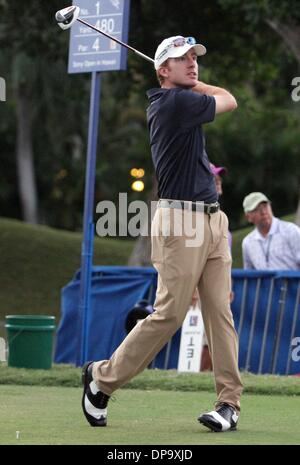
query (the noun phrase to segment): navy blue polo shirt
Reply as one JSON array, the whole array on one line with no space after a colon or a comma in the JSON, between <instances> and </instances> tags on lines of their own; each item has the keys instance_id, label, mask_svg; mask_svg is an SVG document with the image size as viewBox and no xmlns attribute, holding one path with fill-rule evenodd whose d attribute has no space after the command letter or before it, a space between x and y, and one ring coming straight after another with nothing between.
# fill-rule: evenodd
<instances>
[{"instance_id":1,"label":"navy blue polo shirt","mask_svg":"<svg viewBox=\"0 0 300 465\"><path fill-rule=\"evenodd\" d=\"M158 198L195 201L203 201L207 203L216 202L218 198L213 175L211 171L207 154L205 150L205 140L201 125L213 121L215 116L215 101L214 97L181 88L164 89L159 88L149 90L147 94L150 104L147 110L147 116L150 138L152 157L158 181Z\"/></svg>"}]
</instances>

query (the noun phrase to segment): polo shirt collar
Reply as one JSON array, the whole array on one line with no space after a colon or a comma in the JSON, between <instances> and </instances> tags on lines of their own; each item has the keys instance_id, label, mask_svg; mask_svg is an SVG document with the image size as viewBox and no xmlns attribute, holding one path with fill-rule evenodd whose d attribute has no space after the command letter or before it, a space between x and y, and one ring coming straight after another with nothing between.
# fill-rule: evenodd
<instances>
[{"instance_id":1,"label":"polo shirt collar","mask_svg":"<svg viewBox=\"0 0 300 465\"><path fill-rule=\"evenodd\" d=\"M262 236L256 227L255 232L255 239L258 240L264 240L268 237L275 234L279 231L279 219L275 217L273 217L270 231L269 232L266 237Z\"/></svg>"}]
</instances>

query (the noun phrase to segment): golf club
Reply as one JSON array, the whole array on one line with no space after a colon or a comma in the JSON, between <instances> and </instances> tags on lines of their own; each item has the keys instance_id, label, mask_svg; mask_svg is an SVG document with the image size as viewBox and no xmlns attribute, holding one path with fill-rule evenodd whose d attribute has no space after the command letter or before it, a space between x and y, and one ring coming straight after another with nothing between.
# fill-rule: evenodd
<instances>
[{"instance_id":1,"label":"golf club","mask_svg":"<svg viewBox=\"0 0 300 465\"><path fill-rule=\"evenodd\" d=\"M84 19L79 18L80 8L77 6L71 6L58 11L55 13L55 18L59 26L64 30L68 29L77 21L114 41L124 47L132 51L139 56L152 63L154 63L154 60L148 56L137 50L127 44L116 38L88 23Z\"/></svg>"}]
</instances>

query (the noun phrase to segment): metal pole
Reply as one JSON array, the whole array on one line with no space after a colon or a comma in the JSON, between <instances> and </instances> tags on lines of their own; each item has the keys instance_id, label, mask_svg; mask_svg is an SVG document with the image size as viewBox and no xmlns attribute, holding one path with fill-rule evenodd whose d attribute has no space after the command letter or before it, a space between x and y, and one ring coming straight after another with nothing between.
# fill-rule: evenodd
<instances>
[{"instance_id":1,"label":"metal pole","mask_svg":"<svg viewBox=\"0 0 300 465\"><path fill-rule=\"evenodd\" d=\"M245 313L246 301L248 286L248 278L244 278L243 287L242 301L241 306L239 323L238 332L239 337L241 337L241 335L244 319Z\"/></svg>"},{"instance_id":2,"label":"metal pole","mask_svg":"<svg viewBox=\"0 0 300 465\"><path fill-rule=\"evenodd\" d=\"M300 280L299 280L297 289L296 302L295 300L294 314L293 319L291 332L290 345L287 363L286 370L286 375L289 375L290 370L290 366L292 358L292 342L294 337L295 337L297 321L299 311L300 295Z\"/></svg>"},{"instance_id":3,"label":"metal pole","mask_svg":"<svg viewBox=\"0 0 300 465\"><path fill-rule=\"evenodd\" d=\"M271 373L275 375L280 343L281 333L285 308L286 301L286 297L288 286L288 281L287 279L283 279L283 283L281 287L281 292L279 300L279 307L276 325L275 336L275 348L273 353L272 362L272 369Z\"/></svg>"},{"instance_id":4,"label":"metal pole","mask_svg":"<svg viewBox=\"0 0 300 465\"><path fill-rule=\"evenodd\" d=\"M101 88L101 72L92 72L91 89L87 154L85 187L84 210L83 238L81 256L80 291L80 297L78 313L78 332L79 336L77 354L77 365L82 366L87 359L88 353L88 332L91 301L91 283L93 255L94 231L94 201L95 183L96 161L98 132Z\"/></svg>"},{"instance_id":5,"label":"metal pole","mask_svg":"<svg viewBox=\"0 0 300 465\"><path fill-rule=\"evenodd\" d=\"M271 281L269 292L267 308L265 320L264 330L263 335L262 344L259 363L258 374L262 374L263 364L265 353L265 349L268 336L268 330L270 317L272 308L272 304L274 287L274 278L272 278Z\"/></svg>"},{"instance_id":6,"label":"metal pole","mask_svg":"<svg viewBox=\"0 0 300 465\"><path fill-rule=\"evenodd\" d=\"M247 353L246 364L245 368L248 372L250 370L250 366L251 354L254 337L254 332L256 321L257 312L258 308L258 304L260 295L261 282L261 278L258 278L256 289L255 299L252 318L250 333Z\"/></svg>"},{"instance_id":7,"label":"metal pole","mask_svg":"<svg viewBox=\"0 0 300 465\"><path fill-rule=\"evenodd\" d=\"M172 344L172 337L168 342L167 344L165 357L164 364L164 369L167 370L168 368L168 367L170 356Z\"/></svg>"}]
</instances>

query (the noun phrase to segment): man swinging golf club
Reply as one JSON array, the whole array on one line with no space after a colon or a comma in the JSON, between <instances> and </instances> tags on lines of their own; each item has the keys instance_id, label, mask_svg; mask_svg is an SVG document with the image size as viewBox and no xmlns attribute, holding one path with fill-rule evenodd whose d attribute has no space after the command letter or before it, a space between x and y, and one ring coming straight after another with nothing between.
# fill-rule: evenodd
<instances>
[{"instance_id":1,"label":"man swinging golf club","mask_svg":"<svg viewBox=\"0 0 300 465\"><path fill-rule=\"evenodd\" d=\"M214 370L217 399L214 410L199 416L198 421L215 432L235 430L238 422L242 385L238 369L238 343L230 307L231 277L231 257L228 244L228 221L226 215L220 211L216 189L205 147L202 125L213 121L216 115L234 110L237 106L235 98L226 90L205 84L198 80L198 70L197 57L206 54L206 48L191 37L174 36L166 39L158 46L154 60L112 37L111 38L154 64L161 88L149 90L148 95L150 104L147 111L152 156L158 181L158 192L160 200L153 220L152 249L153 264L158 273L158 286L153 313L136 325L109 360L85 363L82 374L83 384L82 410L91 426L107 426L107 404L111 394L148 366L155 356L182 324L189 307L194 290L198 287L201 297L201 308ZM181 235L175 234L175 224L188 210L197 224L204 228L203 241L189 247L185 231ZM77 20L105 35L102 31L84 22L79 17L79 8L73 6L57 12L56 18L62 29L67 29ZM166 237L165 230L170 231Z\"/></svg>"},{"instance_id":2,"label":"man swinging golf club","mask_svg":"<svg viewBox=\"0 0 300 465\"><path fill-rule=\"evenodd\" d=\"M83 388L82 409L91 426L105 426L107 422L107 404L111 394L148 366L156 355L182 324L189 307L194 290L197 285L201 296L201 307L213 365L217 397L215 409L199 416L198 421L215 432L235 430L238 422L242 385L238 369L238 343L230 307L231 277L231 257L228 245L228 221L226 215L220 211L214 179L206 152L202 125L213 121L216 115L234 110L237 106L236 100L227 90L198 82L198 70L197 57L206 54L206 48L190 37L175 36L165 39L157 48L154 64L161 87L148 91L149 105L147 113L153 162L158 180L158 192L160 200L153 221L153 230L159 233L152 235L152 261L158 273L158 286L154 307L155 311L145 319L138 323L108 360L89 362L83 367ZM174 235L174 218L184 214L187 209L203 225L204 235L202 243L194 247L187 246L186 235ZM166 237L161 229L162 219L168 217L170 234Z\"/></svg>"}]
</instances>

